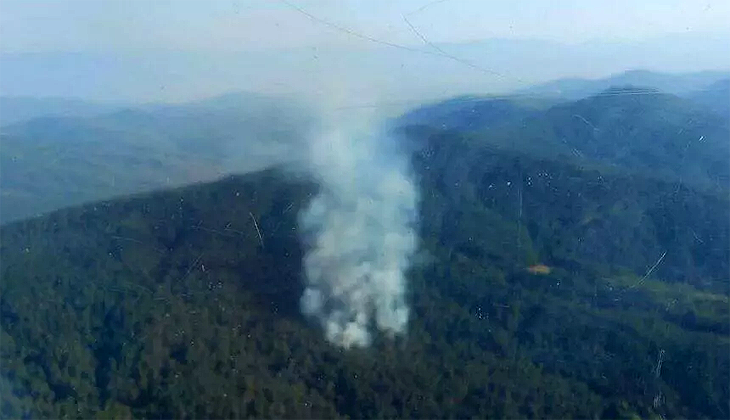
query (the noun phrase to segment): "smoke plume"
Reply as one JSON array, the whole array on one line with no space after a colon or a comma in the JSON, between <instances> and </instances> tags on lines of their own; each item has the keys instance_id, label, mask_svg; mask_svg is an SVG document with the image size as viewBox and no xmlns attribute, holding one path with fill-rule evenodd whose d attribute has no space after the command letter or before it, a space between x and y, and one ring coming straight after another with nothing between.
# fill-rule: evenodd
<instances>
[{"instance_id":1,"label":"smoke plume","mask_svg":"<svg viewBox=\"0 0 730 420\"><path fill-rule=\"evenodd\" d=\"M329 341L346 348L369 345L374 327L389 335L403 333L407 326L409 310L406 300L406 285L405 272L417 247L416 223L418 194L410 175L407 157L399 153L395 140L380 132L372 132L369 124L358 129L353 123L339 123L325 129L310 144L309 166L320 185L320 192L300 214L300 227L304 234L306 250L304 265L307 285L301 300L302 311L320 323Z\"/></svg>"}]
</instances>

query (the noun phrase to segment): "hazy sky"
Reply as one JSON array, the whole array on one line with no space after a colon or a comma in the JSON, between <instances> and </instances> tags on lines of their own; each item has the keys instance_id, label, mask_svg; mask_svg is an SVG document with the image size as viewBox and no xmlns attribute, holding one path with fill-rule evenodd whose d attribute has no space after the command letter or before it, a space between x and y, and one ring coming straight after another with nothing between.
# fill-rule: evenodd
<instances>
[{"instance_id":1,"label":"hazy sky","mask_svg":"<svg viewBox=\"0 0 730 420\"><path fill-rule=\"evenodd\" d=\"M154 48L196 50L241 50L342 45L355 46L368 42L328 26L315 18L321 19L379 40L407 45L417 45L423 42L407 25L404 16L432 42L457 42L490 38L530 38L574 43L592 40L634 40L684 32L730 34L730 1L724 0L549 0L375 0L371 1L253 0L213 0L201 1L179 0L126 0L122 1L76 0L1 0L0 5L0 46L3 52L52 51L87 51L116 49L133 50Z\"/></svg>"},{"instance_id":2,"label":"hazy sky","mask_svg":"<svg viewBox=\"0 0 730 420\"><path fill-rule=\"evenodd\" d=\"M240 90L326 95L339 90L341 96L354 100L413 98L468 93L504 92L528 84L563 77L598 77L635 68L674 72L730 69L730 0L619 0L601 1L579 0L358 0L215 0L199 1L177 0L54 0L0 0L0 95L69 96L107 100L180 101Z\"/></svg>"}]
</instances>

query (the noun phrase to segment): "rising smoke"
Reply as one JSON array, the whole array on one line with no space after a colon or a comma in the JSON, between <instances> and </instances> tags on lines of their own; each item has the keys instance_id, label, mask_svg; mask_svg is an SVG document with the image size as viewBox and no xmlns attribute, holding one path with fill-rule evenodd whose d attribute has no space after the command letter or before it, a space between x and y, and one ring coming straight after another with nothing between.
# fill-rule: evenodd
<instances>
[{"instance_id":1,"label":"rising smoke","mask_svg":"<svg viewBox=\"0 0 730 420\"><path fill-rule=\"evenodd\" d=\"M389 335L404 333L407 326L409 310L406 300L406 284L405 273L417 248L416 222L418 198L417 190L410 175L407 157L399 153L394 139L382 132L374 133L370 124L339 123L325 129L310 144L309 166L320 185L320 192L300 214L300 226L304 234L306 253L303 263L306 277L306 288L301 299L302 312L320 322L328 340L344 348L369 345L374 327Z\"/></svg>"}]
</instances>

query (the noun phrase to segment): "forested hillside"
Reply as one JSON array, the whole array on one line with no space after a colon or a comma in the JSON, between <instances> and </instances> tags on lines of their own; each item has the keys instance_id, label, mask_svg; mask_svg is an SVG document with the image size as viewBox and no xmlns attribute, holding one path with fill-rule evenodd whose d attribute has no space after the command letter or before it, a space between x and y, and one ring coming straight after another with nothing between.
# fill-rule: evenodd
<instances>
[{"instance_id":1,"label":"forested hillside","mask_svg":"<svg viewBox=\"0 0 730 420\"><path fill-rule=\"evenodd\" d=\"M730 154L730 125L727 118L693 100L682 98L645 87L626 86L610 88L596 95L575 101L560 103L543 110L535 109L535 103L507 99L473 98L463 101L448 101L415 110L405 115L400 121L403 126L424 126L441 130L454 130L473 138L478 142L500 150L509 150L539 158L571 162L582 167L595 167L607 171L621 172L668 180L716 191L725 191L730 180L730 164L727 158ZM730 97L723 99L713 94L716 107L728 106Z\"/></svg>"},{"instance_id":2,"label":"forested hillside","mask_svg":"<svg viewBox=\"0 0 730 420\"><path fill-rule=\"evenodd\" d=\"M676 162L704 163L710 154L680 154L686 142L718 128L705 115L686 137L674 137L673 98L654 94L637 99L626 95L618 112L615 96L599 96L549 109L542 117L527 116L507 131L474 130L412 123L399 129L404 144L408 144L421 198L419 215L420 253L408 275L411 316L407 335L394 338L378 335L370 348L342 350L326 342L320 329L300 315L302 249L296 216L319 189L312 181L279 168L215 182L94 203L3 226L0 295L2 417L312 417L391 418L395 417L720 418L730 417L730 375L729 280L730 202L726 188L686 182L688 168L669 171ZM647 165L673 159L666 172L638 170L641 162L620 151L633 147L646 148ZM550 141L559 138L562 129L569 147L583 147L582 156L555 154ZM707 134L700 143L722 148L720 139ZM532 120L539 136L515 129ZM594 128L572 118L576 106ZM622 134L628 139L609 150L601 149ZM647 118L631 120L638 110Z\"/></svg>"}]
</instances>

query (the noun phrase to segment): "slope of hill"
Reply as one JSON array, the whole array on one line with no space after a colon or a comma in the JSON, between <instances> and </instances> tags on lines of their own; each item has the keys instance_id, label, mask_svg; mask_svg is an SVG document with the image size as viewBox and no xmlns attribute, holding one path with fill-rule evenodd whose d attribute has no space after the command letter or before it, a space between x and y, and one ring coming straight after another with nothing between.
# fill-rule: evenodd
<instances>
[{"instance_id":1,"label":"slope of hill","mask_svg":"<svg viewBox=\"0 0 730 420\"><path fill-rule=\"evenodd\" d=\"M307 180L272 170L185 188L90 204L3 226L0 299L3 417L327 417L582 417L728 417L730 357L728 253L730 203L726 194L714 194L639 175L610 173L493 148L480 139L453 132L413 127L406 133L419 148L412 159L422 195L419 238L429 263L414 266L408 275L412 315L407 337L377 337L370 348L344 351L330 346L317 328L298 315L302 273L297 215L318 187Z\"/></svg>"},{"instance_id":2,"label":"slope of hill","mask_svg":"<svg viewBox=\"0 0 730 420\"><path fill-rule=\"evenodd\" d=\"M463 96L419 107L408 112L396 119L396 125L421 125L425 124L442 129L471 130L499 127L512 123L518 122L527 117L536 114L544 102L539 101L533 102L521 101L517 99L507 99L472 96Z\"/></svg>"},{"instance_id":3,"label":"slope of hill","mask_svg":"<svg viewBox=\"0 0 730 420\"><path fill-rule=\"evenodd\" d=\"M695 102L704 106L727 120L730 120L730 78L726 78L718 81L709 86L705 89L700 91L690 93L687 97Z\"/></svg>"},{"instance_id":4,"label":"slope of hill","mask_svg":"<svg viewBox=\"0 0 730 420\"><path fill-rule=\"evenodd\" d=\"M115 111L123 107L123 104L99 103L70 98L46 98L24 97L0 96L0 125L4 126L29 120L40 117L90 117Z\"/></svg>"},{"instance_id":5,"label":"slope of hill","mask_svg":"<svg viewBox=\"0 0 730 420\"><path fill-rule=\"evenodd\" d=\"M0 134L0 179L2 190L0 205L0 223L21 219L70 205L158 188L214 179L222 174L256 170L284 160L296 159L301 133L314 123L310 112L285 100L248 93L236 93L206 100L176 105L151 104L88 117L44 117L2 127ZM604 94L569 103L555 104L553 100L528 98L461 97L415 109L394 121L394 126L421 125L473 133L496 147L513 149L555 159L569 159L585 165L619 166L621 170L641 171L714 189L727 184L727 139L730 134L728 118L712 110L724 107L721 94L701 91L688 100L646 91L640 95Z\"/></svg>"},{"instance_id":6,"label":"slope of hill","mask_svg":"<svg viewBox=\"0 0 730 420\"><path fill-rule=\"evenodd\" d=\"M0 180L2 184L2 199L0 203L1 222L20 219L66 206L152 189L214 179L226 173L256 170L282 160L288 151L288 158L293 158L292 143L298 140L309 122L304 112L292 105L286 105L281 101L250 94L236 94L199 102L179 105L150 105L137 109L126 109L89 118L73 117L45 117L3 127L0 137L3 146L0 152Z\"/></svg>"},{"instance_id":7,"label":"slope of hill","mask_svg":"<svg viewBox=\"0 0 730 420\"><path fill-rule=\"evenodd\" d=\"M626 86L611 88L588 98L558 104L543 110L518 105L514 102L501 99L463 100L456 99L422 108L408 114L398 122L400 126L419 125L467 133L476 140L498 149L517 151L548 159L568 160L580 165L641 174L718 191L726 190L730 177L730 163L727 158L730 153L730 125L726 119L691 100L659 92L652 89Z\"/></svg>"},{"instance_id":8,"label":"slope of hill","mask_svg":"<svg viewBox=\"0 0 730 420\"><path fill-rule=\"evenodd\" d=\"M544 115L550 125L553 138L567 146L574 152L587 159L632 170L663 176L671 179L724 189L730 181L730 165L726 157L730 154L730 126L719 117L695 106L687 100L657 92L644 92L639 95L633 95L637 88L612 88L598 95L569 104L554 107Z\"/></svg>"}]
</instances>

